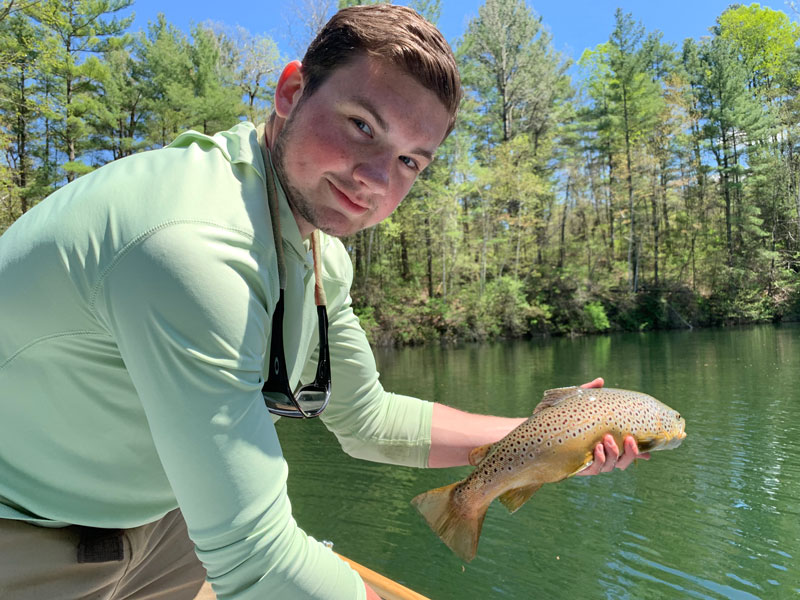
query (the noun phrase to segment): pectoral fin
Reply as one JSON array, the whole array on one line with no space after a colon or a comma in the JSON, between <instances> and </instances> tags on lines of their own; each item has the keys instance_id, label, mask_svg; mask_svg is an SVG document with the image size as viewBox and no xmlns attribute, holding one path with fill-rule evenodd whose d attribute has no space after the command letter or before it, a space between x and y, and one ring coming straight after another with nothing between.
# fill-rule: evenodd
<instances>
[{"instance_id":1,"label":"pectoral fin","mask_svg":"<svg viewBox=\"0 0 800 600\"><path fill-rule=\"evenodd\" d=\"M591 466L594 462L593 460L590 460L583 464L575 471L568 476L569 477L575 476Z\"/></svg>"},{"instance_id":2,"label":"pectoral fin","mask_svg":"<svg viewBox=\"0 0 800 600\"><path fill-rule=\"evenodd\" d=\"M486 456L491 450L494 444L488 444L481 446L477 447L472 450L469 455L469 463L473 466L477 466Z\"/></svg>"},{"instance_id":3,"label":"pectoral fin","mask_svg":"<svg viewBox=\"0 0 800 600\"><path fill-rule=\"evenodd\" d=\"M521 507L524 503L528 501L533 494L541 488L543 484L539 483L512 489L505 492L499 496L500 502L512 513Z\"/></svg>"},{"instance_id":4,"label":"pectoral fin","mask_svg":"<svg viewBox=\"0 0 800 600\"><path fill-rule=\"evenodd\" d=\"M587 452L584 460L580 466L566 477L571 477L581 472L591 466L594 462L594 456L593 452Z\"/></svg>"},{"instance_id":5,"label":"pectoral fin","mask_svg":"<svg viewBox=\"0 0 800 600\"><path fill-rule=\"evenodd\" d=\"M664 440L658 436L653 435L646 437L641 437L641 436L637 438L637 446L639 453L651 451L659 446L659 444Z\"/></svg>"}]
</instances>

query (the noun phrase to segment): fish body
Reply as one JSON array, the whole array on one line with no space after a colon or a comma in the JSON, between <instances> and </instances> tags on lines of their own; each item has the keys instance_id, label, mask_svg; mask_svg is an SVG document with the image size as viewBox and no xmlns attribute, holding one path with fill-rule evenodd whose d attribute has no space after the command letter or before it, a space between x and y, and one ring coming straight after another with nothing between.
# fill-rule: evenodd
<instances>
[{"instance_id":1,"label":"fish body","mask_svg":"<svg viewBox=\"0 0 800 600\"><path fill-rule=\"evenodd\" d=\"M625 437L630 434L636 439L640 453L678 447L686 436L684 419L675 411L647 394L619 389L570 387L548 390L530 418L496 443L475 448L470 455L470 462L477 468L463 481L425 492L411 501L431 527L450 548L464 560L471 561L475 556L483 520L491 502L497 497L512 513L524 504L543 484L556 482L577 474L592 463L594 449L606 434L611 434L621 449Z\"/></svg>"}]
</instances>

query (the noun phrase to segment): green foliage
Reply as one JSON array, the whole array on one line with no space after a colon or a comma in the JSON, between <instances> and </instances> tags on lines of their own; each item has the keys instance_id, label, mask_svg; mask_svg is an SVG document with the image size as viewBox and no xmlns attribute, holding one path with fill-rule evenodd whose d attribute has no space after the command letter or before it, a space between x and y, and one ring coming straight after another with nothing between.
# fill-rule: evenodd
<instances>
[{"instance_id":1,"label":"green foliage","mask_svg":"<svg viewBox=\"0 0 800 600\"><path fill-rule=\"evenodd\" d=\"M338 9L340 9L352 6L365 5L370 5L384 3L388 3L388 0L338 0Z\"/></svg>"},{"instance_id":2,"label":"green foliage","mask_svg":"<svg viewBox=\"0 0 800 600\"><path fill-rule=\"evenodd\" d=\"M358 244L354 257L358 274L369 265L369 282L381 277L381 296L357 281L353 297L369 298L383 341L418 343L430 339L481 339L542 334L574 334L727 324L768 319L788 319L800 316L800 206L796 202L800 181L800 109L791 82L800 60L793 31L780 16L747 9L759 27L734 26L729 9L713 37L697 42L688 39L680 53L619 10L608 42L584 53L580 63L583 86L579 96L570 97L568 85L549 97L535 87L540 73L558 74L562 62L546 47L550 40L530 9L519 1L499 1L485 3L457 49L467 93L455 133L387 227L376 228L370 259L366 243ZM768 53L775 58L769 79L759 75L766 67L753 68L760 43L747 45L742 39L767 39L772 22L780 29ZM539 130L526 119L525 106L534 97L545 98L538 110L551 125Z\"/></svg>"},{"instance_id":3,"label":"green foliage","mask_svg":"<svg viewBox=\"0 0 800 600\"><path fill-rule=\"evenodd\" d=\"M441 13L441 0L411 0L408 5L415 10L427 20L437 26Z\"/></svg>"},{"instance_id":4,"label":"green foliage","mask_svg":"<svg viewBox=\"0 0 800 600\"><path fill-rule=\"evenodd\" d=\"M493 337L499 336L518 337L528 332L528 325L534 315L524 295L522 282L509 276L503 276L488 283L484 294L481 299L479 317L489 334Z\"/></svg>"},{"instance_id":5,"label":"green foliage","mask_svg":"<svg viewBox=\"0 0 800 600\"><path fill-rule=\"evenodd\" d=\"M478 17L470 22L458 51L463 85L482 104L473 127L481 131L481 143L507 141L519 133L532 132L538 137L543 136L554 124L554 110L558 101L567 94L568 82L565 73L568 63L553 49L551 34L542 26L541 21L523 0L488 0L479 8Z\"/></svg>"},{"instance_id":6,"label":"green foliage","mask_svg":"<svg viewBox=\"0 0 800 600\"><path fill-rule=\"evenodd\" d=\"M52 0L24 3L0 20L0 213L3 229L61 184L89 172L108 161L169 143L179 132L191 127L209 133L228 128L245 115L263 120L281 60L271 39L229 30L215 31L209 26L195 26L190 38L168 23L162 15L143 32L127 32L133 17L124 13L132 5L130 0Z\"/></svg>"},{"instance_id":7,"label":"green foliage","mask_svg":"<svg viewBox=\"0 0 800 600\"><path fill-rule=\"evenodd\" d=\"M658 31L647 32L632 16L618 11L607 41L582 54L576 90L545 24L523 0L486 0L455 49L466 91L456 128L391 219L344 240L354 262L353 305L373 344L414 344L440 340L480 340L547 334L578 334L800 319L800 32L784 13L755 5L733 5L721 14L709 37L685 41L680 51L662 41ZM243 118L260 121L266 116L283 61L272 39L220 24L198 24L185 33L160 16L143 31L130 32L129 0L50 0L25 4L0 19L0 232L58 186L113 159L166 144L187 127L213 134ZM416 0L410 4L433 20L439 17L440 0ZM308 22L309 33L319 25L317 17Z\"/></svg>"},{"instance_id":8,"label":"green foliage","mask_svg":"<svg viewBox=\"0 0 800 600\"><path fill-rule=\"evenodd\" d=\"M610 329L610 324L604 308L600 302L595 301L587 304L584 308L584 315L587 326L587 330L593 332L603 332Z\"/></svg>"},{"instance_id":9,"label":"green foliage","mask_svg":"<svg viewBox=\"0 0 800 600\"><path fill-rule=\"evenodd\" d=\"M108 73L104 63L98 58L98 54L120 47L124 42L120 37L133 20L132 16L117 18L116 14L132 6L133 0L47 0L40 3L32 3L27 10L29 17L43 29L49 60L41 65L51 84L52 102L47 116L54 144L58 152L65 156L68 168L63 168L67 181L71 181L79 174L92 169L82 157L101 149L93 135L92 116L102 111L99 91Z\"/></svg>"},{"instance_id":10,"label":"green foliage","mask_svg":"<svg viewBox=\"0 0 800 600\"><path fill-rule=\"evenodd\" d=\"M730 42L736 49L755 86L769 95L775 83L788 77L798 83L798 74L793 72L791 63L800 34L800 25L791 21L784 12L775 10L753 3L748 6L742 5L732 5L718 17L718 33L720 37Z\"/></svg>"}]
</instances>

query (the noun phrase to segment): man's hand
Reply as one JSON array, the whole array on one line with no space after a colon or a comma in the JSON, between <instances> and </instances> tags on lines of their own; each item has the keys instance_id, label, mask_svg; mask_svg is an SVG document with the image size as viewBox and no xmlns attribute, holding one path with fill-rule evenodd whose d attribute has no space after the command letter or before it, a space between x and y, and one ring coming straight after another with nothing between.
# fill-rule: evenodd
<instances>
[{"instance_id":1,"label":"man's hand","mask_svg":"<svg viewBox=\"0 0 800 600\"><path fill-rule=\"evenodd\" d=\"M588 476L612 471L616 468L624 470L637 458L646 460L650 459L650 453L639 454L636 439L632 436L626 436L624 440L624 452L621 458L618 446L612 435L606 433L602 442L597 444L594 450L594 461L590 466L577 474L581 476ZM581 385L582 388L598 388L603 387L605 381L601 378L597 378L591 382Z\"/></svg>"},{"instance_id":2,"label":"man's hand","mask_svg":"<svg viewBox=\"0 0 800 600\"><path fill-rule=\"evenodd\" d=\"M580 387L585 389L594 388L602 388L604 384L603 378L597 378L592 381L588 383L581 385Z\"/></svg>"},{"instance_id":3,"label":"man's hand","mask_svg":"<svg viewBox=\"0 0 800 600\"><path fill-rule=\"evenodd\" d=\"M586 476L609 472L615 468L625 470L636 458L647 460L650 458L650 453L645 453L639 454L636 439L632 436L626 436L624 440L624 454L620 457L619 449L612 435L606 434L603 439L602 443L597 444L594 450L594 461L590 466L576 474L582 476Z\"/></svg>"}]
</instances>

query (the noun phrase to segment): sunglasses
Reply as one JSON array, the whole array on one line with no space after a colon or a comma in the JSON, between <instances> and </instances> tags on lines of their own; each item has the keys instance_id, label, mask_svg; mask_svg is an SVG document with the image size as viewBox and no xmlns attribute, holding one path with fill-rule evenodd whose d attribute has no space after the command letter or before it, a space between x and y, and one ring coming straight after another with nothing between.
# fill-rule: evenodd
<instances>
[{"instance_id":1,"label":"sunglasses","mask_svg":"<svg viewBox=\"0 0 800 600\"><path fill-rule=\"evenodd\" d=\"M311 418L319 416L328 404L331 391L331 373L327 333L328 325L327 313L325 305L317 305L319 328L319 359L315 377L312 383L301 385L292 393L289 383L284 353L283 339L284 290L282 288L273 315L269 375L262 388L262 394L269 412L280 416L296 418Z\"/></svg>"}]
</instances>

